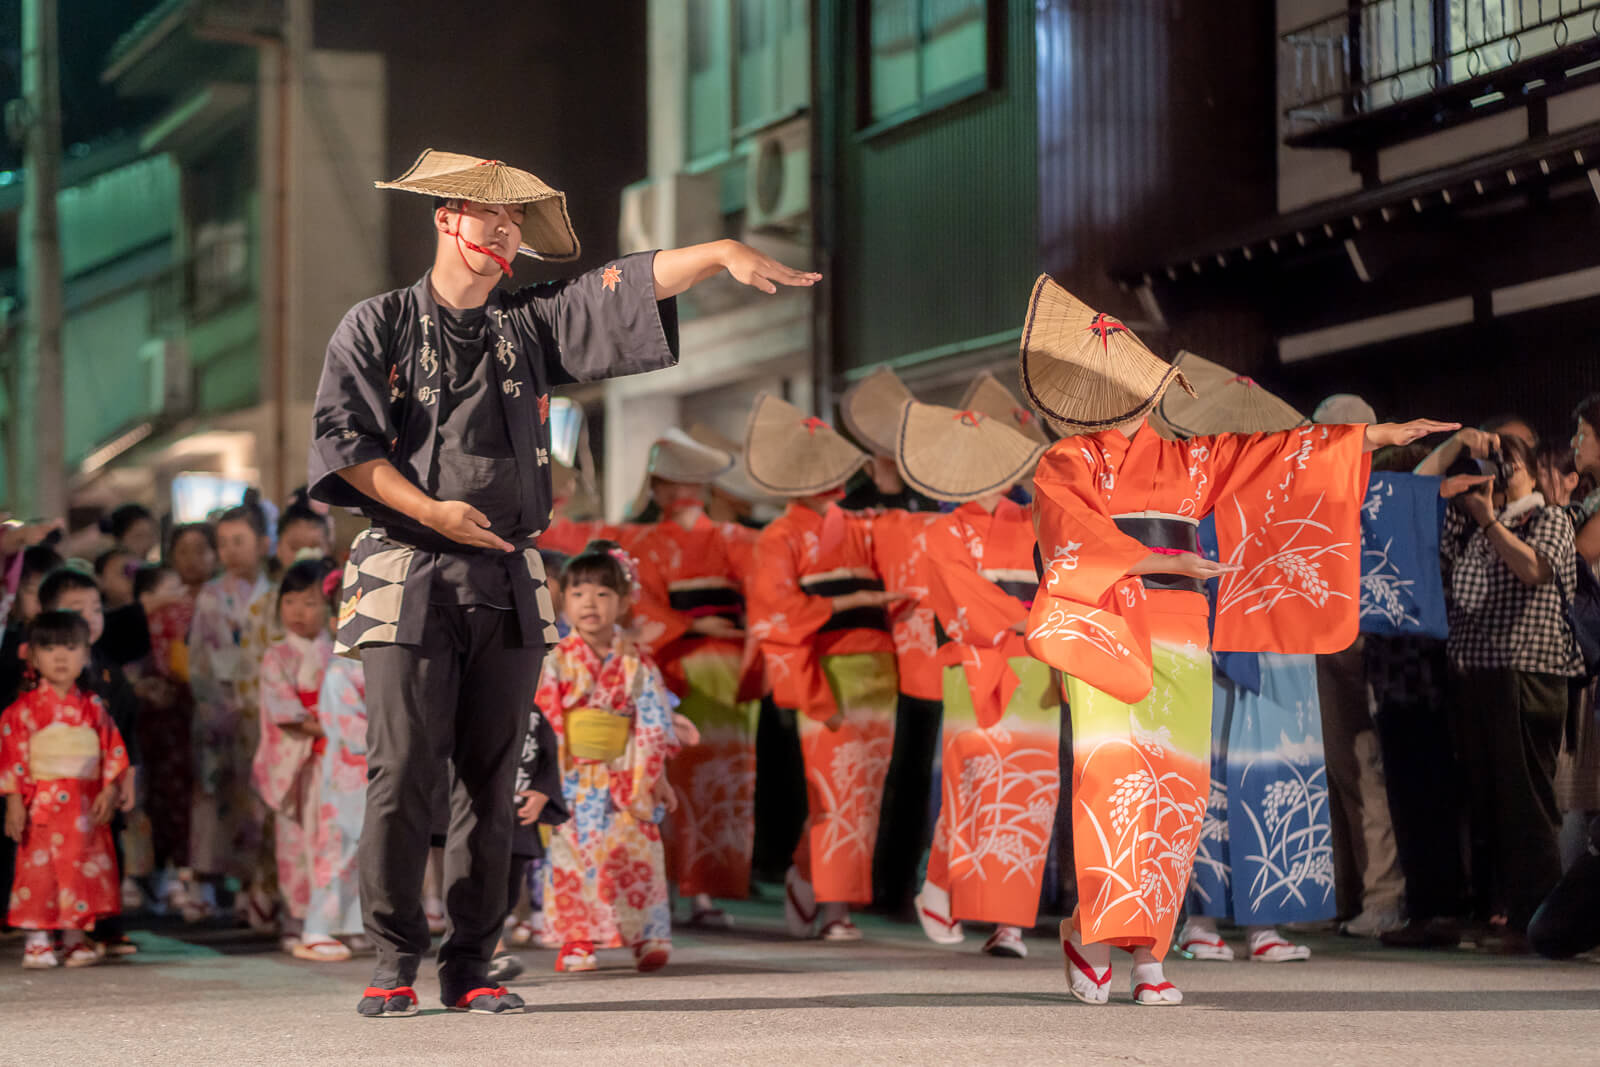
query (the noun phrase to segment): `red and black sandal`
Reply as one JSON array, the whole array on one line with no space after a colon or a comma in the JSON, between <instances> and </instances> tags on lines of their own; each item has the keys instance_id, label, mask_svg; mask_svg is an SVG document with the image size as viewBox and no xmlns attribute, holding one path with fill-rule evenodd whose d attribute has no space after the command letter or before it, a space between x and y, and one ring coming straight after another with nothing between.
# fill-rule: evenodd
<instances>
[{"instance_id":1,"label":"red and black sandal","mask_svg":"<svg viewBox=\"0 0 1600 1067\"><path fill-rule=\"evenodd\" d=\"M504 987L481 987L469 991L461 996L449 1009L453 1011L490 1015L521 1013L525 1011L526 1003L519 995L510 992Z\"/></svg>"},{"instance_id":2,"label":"red and black sandal","mask_svg":"<svg viewBox=\"0 0 1600 1067\"><path fill-rule=\"evenodd\" d=\"M362 998L358 1005L358 1014L371 1018L388 1017L405 1017L417 1015L420 1010L419 1000L413 987L405 986L393 988L369 987L364 990Z\"/></svg>"}]
</instances>

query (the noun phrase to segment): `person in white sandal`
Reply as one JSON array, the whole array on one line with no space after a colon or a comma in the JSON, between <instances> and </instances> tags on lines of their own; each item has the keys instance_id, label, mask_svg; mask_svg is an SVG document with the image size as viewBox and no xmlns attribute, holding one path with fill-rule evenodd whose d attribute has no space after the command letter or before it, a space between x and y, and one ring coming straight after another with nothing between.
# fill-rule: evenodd
<instances>
[{"instance_id":1,"label":"person in white sandal","mask_svg":"<svg viewBox=\"0 0 1600 1067\"><path fill-rule=\"evenodd\" d=\"M1045 452L1035 476L1035 520L1044 576L1028 618L1027 650L1064 674L1074 733L1074 845L1080 906L1060 931L1072 995L1091 1005L1108 1001L1113 946L1134 954L1129 990L1136 1004L1168 1007L1184 999L1161 966L1189 879L1209 791L1211 670L1205 581L1221 577L1215 639L1217 648L1306 654L1346 647L1358 633L1360 516L1367 474L1365 452L1456 427L1438 423L1306 427L1279 433L1221 434L1185 442L1167 440L1145 425L1147 417L1174 381L1195 393L1179 369L1154 356L1117 318L1095 312L1043 275L1035 284L1023 333L1020 370L1027 398L1065 438ZM1200 555L1196 526L1213 511L1230 519L1218 525L1222 564Z\"/></svg>"},{"instance_id":2,"label":"person in white sandal","mask_svg":"<svg viewBox=\"0 0 1600 1067\"><path fill-rule=\"evenodd\" d=\"M983 412L904 402L896 435L900 475L916 492L959 506L914 531L928 592L923 599L938 619L944 698L941 804L923 887L915 903L923 929L936 943L955 944L963 938L962 920L996 924L983 952L1003 958L1026 958L1022 929L1034 925L1059 789L1060 698L1048 667L1026 654L1021 631L1037 585L1032 522L1027 510L1006 497L1032 470L1047 443Z\"/></svg>"}]
</instances>

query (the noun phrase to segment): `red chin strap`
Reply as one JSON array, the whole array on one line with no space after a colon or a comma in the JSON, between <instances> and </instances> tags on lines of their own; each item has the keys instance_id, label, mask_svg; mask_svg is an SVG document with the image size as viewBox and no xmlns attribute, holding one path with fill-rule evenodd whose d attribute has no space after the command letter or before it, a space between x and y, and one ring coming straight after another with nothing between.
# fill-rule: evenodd
<instances>
[{"instance_id":1,"label":"red chin strap","mask_svg":"<svg viewBox=\"0 0 1600 1067\"><path fill-rule=\"evenodd\" d=\"M495 252L467 240L460 233L460 216L465 213L465 208L457 209L458 220L455 230L446 232L456 239L458 254L469 271L481 277L488 276L488 272L480 271L473 267L464 254L463 247L490 258L507 277L513 277L513 271L509 262Z\"/></svg>"}]
</instances>

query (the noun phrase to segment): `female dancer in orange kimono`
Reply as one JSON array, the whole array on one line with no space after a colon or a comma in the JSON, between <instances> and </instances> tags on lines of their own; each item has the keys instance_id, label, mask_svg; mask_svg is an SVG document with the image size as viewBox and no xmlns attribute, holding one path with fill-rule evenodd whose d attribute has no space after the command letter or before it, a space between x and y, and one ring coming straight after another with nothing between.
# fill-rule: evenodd
<instances>
[{"instance_id":1,"label":"female dancer in orange kimono","mask_svg":"<svg viewBox=\"0 0 1600 1067\"><path fill-rule=\"evenodd\" d=\"M910 402L903 406L897 459L904 481L929 497L960 504L953 512L937 517L921 539L929 602L939 621L944 700L941 806L917 909L924 930L935 942L953 944L963 939L962 919L997 924L983 950L994 956L1026 957L1020 929L1034 925L1059 792L1060 698L1048 667L1027 655L1021 634L1037 584L1033 560L1034 538L1029 512L1003 495L1031 472L1045 446L1002 422L977 413Z\"/></svg>"},{"instance_id":2,"label":"female dancer in orange kimono","mask_svg":"<svg viewBox=\"0 0 1600 1067\"><path fill-rule=\"evenodd\" d=\"M759 672L745 669L743 571L734 560L744 546L727 544L727 527L709 520L704 511L705 486L732 467L735 457L673 429L653 444L649 468L650 491L662 512L661 522L626 528L628 548L638 558L640 591L633 608L635 629L660 667L667 685L681 701L678 711L695 724L699 743L685 746L668 767L680 804L666 823L668 864L679 894L694 899L689 925L724 928L730 924L712 898L744 899L748 892L754 835L755 732L760 692Z\"/></svg>"},{"instance_id":3,"label":"female dancer in orange kimono","mask_svg":"<svg viewBox=\"0 0 1600 1067\"><path fill-rule=\"evenodd\" d=\"M1034 655L1066 674L1074 744L1074 841L1080 906L1060 931L1072 993L1087 1004L1107 1002L1112 945L1133 952L1132 994L1137 1004L1175 1005L1183 996L1163 975L1162 964L1192 867L1209 787L1211 679L1204 580L1220 577L1215 642L1223 650L1322 653L1343 649L1357 636L1360 563L1359 511L1369 470L1364 453L1455 427L1425 420L1399 425L1301 427L1276 434L1220 435L1173 443L1144 426L1149 411L1173 380L1190 389L1178 370L1149 352L1120 321L1088 308L1045 276L1035 284L1021 348L1022 383L1034 407L1068 436L1045 453L1036 476L1035 522L1046 573L1030 613L1027 646ZM1213 564L1197 554L1196 523L1215 510L1222 562Z\"/></svg>"},{"instance_id":4,"label":"female dancer in orange kimono","mask_svg":"<svg viewBox=\"0 0 1600 1067\"><path fill-rule=\"evenodd\" d=\"M760 643L776 703L799 711L800 736L808 786L809 817L786 880L786 916L794 936L811 936L820 918L823 939L857 941L862 935L849 919L847 906L872 900L872 861L891 746L898 687L887 606L901 597L886 591L872 563L872 519L848 514L836 506L843 484L867 459L830 427L770 395L761 396L750 418L745 455L749 476L764 490L792 499L786 511L763 530L756 543L754 567L747 588L751 632Z\"/></svg>"}]
</instances>

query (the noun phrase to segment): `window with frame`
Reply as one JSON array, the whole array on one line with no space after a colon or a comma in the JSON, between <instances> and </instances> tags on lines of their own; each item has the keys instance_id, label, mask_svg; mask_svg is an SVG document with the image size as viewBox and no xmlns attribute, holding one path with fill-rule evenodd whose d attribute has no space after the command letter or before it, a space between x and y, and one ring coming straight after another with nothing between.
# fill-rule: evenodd
<instances>
[{"instance_id":1,"label":"window with frame","mask_svg":"<svg viewBox=\"0 0 1600 1067\"><path fill-rule=\"evenodd\" d=\"M866 16L865 80L867 89L862 108L864 124L871 125L907 116L983 89L989 85L990 0L872 0Z\"/></svg>"},{"instance_id":2,"label":"window with frame","mask_svg":"<svg viewBox=\"0 0 1600 1067\"><path fill-rule=\"evenodd\" d=\"M688 75L687 154L690 161L708 159L729 151L740 136L804 110L810 103L810 0L688 0Z\"/></svg>"}]
</instances>

